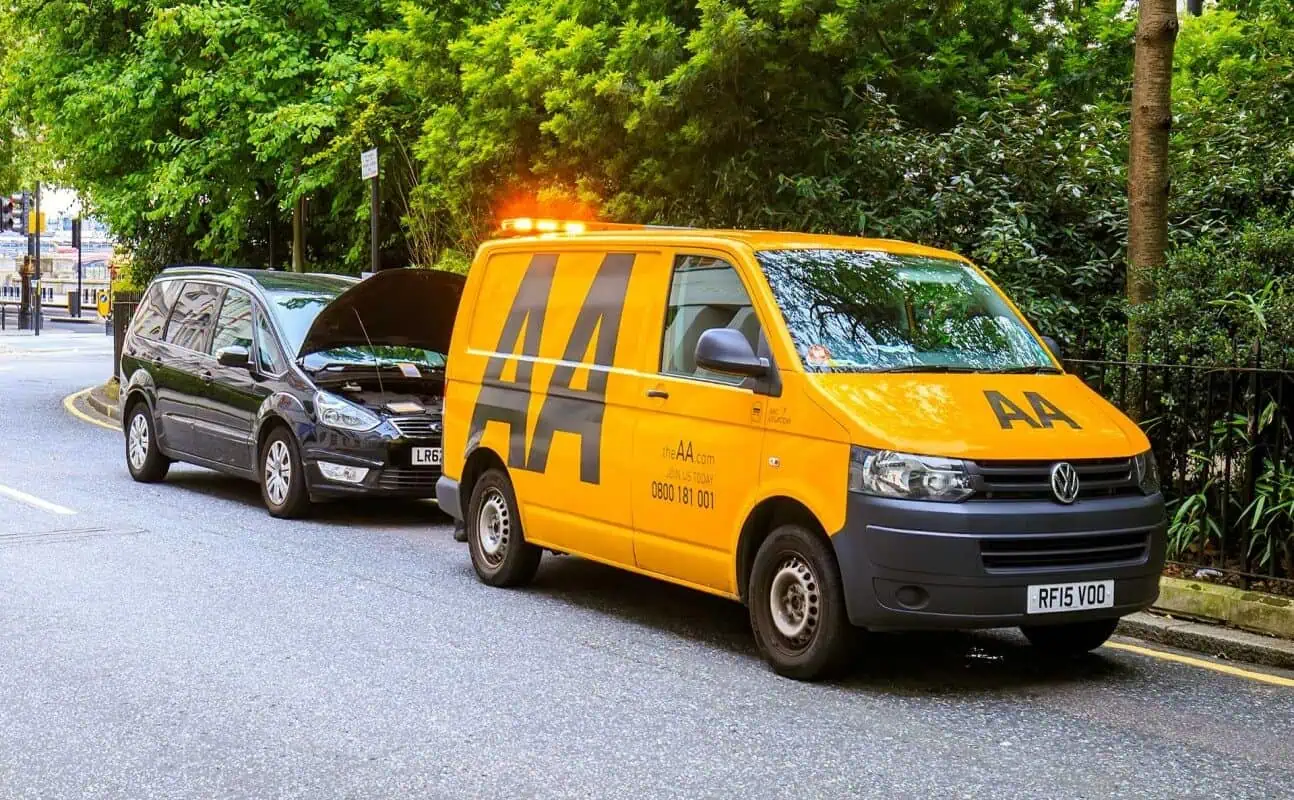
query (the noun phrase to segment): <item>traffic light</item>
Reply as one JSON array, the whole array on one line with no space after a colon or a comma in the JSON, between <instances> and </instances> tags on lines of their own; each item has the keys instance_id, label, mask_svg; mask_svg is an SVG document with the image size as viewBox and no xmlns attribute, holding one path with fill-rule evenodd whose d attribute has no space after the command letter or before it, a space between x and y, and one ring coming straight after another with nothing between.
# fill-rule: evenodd
<instances>
[{"instance_id":1,"label":"traffic light","mask_svg":"<svg viewBox=\"0 0 1294 800\"><path fill-rule=\"evenodd\" d=\"M28 194L24 192L18 195L11 196L10 200L14 203L13 220L13 231L24 234L28 233L27 229L28 203Z\"/></svg>"},{"instance_id":2,"label":"traffic light","mask_svg":"<svg viewBox=\"0 0 1294 800\"><path fill-rule=\"evenodd\" d=\"M72 246L79 249L81 246L81 218L78 217L73 220L71 232L72 236Z\"/></svg>"},{"instance_id":3,"label":"traffic light","mask_svg":"<svg viewBox=\"0 0 1294 800\"><path fill-rule=\"evenodd\" d=\"M15 206L13 197L9 196L4 198L2 203L0 203L0 230L5 231L13 230L14 226L14 210Z\"/></svg>"}]
</instances>

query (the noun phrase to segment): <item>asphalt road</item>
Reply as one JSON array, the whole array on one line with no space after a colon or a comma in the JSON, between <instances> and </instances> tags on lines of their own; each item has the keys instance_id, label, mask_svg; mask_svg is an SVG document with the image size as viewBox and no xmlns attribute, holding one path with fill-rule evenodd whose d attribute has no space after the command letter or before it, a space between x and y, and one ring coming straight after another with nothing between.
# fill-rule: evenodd
<instances>
[{"instance_id":1,"label":"asphalt road","mask_svg":"<svg viewBox=\"0 0 1294 800\"><path fill-rule=\"evenodd\" d=\"M0 342L0 797L579 797L887 797L1180 797L1273 798L1294 796L1294 690L1111 648L1066 665L1040 665L1014 634L874 637L869 657L846 679L827 685L802 685L773 675L756 656L740 606L569 558L548 558L533 588L510 592L481 586L433 504L323 506L310 522L282 522L266 516L254 485L178 465L164 485L134 485L124 469L121 435L72 418L62 398L107 376L109 340L68 336Z\"/></svg>"}]
</instances>

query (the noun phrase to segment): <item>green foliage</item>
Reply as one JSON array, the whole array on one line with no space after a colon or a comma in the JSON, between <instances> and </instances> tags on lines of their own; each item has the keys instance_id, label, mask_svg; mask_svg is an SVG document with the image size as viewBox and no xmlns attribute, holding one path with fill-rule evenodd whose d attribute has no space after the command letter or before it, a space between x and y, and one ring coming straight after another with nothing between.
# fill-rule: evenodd
<instances>
[{"instance_id":1,"label":"green foliage","mask_svg":"<svg viewBox=\"0 0 1294 800\"><path fill-rule=\"evenodd\" d=\"M1152 301L1131 312L1146 325L1153 358L1181 363L1231 363L1251 360L1253 343L1261 342L1268 363L1279 362L1282 353L1294 352L1294 216L1280 216L1266 211L1239 230L1208 235L1171 253L1168 264L1154 276L1158 292Z\"/></svg>"}]
</instances>

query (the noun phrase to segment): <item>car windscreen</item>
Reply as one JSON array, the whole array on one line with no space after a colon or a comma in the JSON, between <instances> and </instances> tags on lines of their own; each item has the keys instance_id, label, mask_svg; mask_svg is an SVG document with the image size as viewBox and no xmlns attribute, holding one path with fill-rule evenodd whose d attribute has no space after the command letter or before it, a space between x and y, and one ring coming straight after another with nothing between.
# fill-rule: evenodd
<instances>
[{"instance_id":1,"label":"car windscreen","mask_svg":"<svg viewBox=\"0 0 1294 800\"><path fill-rule=\"evenodd\" d=\"M303 365L310 370L316 370L327 366L336 367L387 365L401 363L410 363L435 369L443 369L446 361L446 355L436 351L413 347L378 345L372 347L366 346L347 346L334 348L309 354L303 360Z\"/></svg>"},{"instance_id":2,"label":"car windscreen","mask_svg":"<svg viewBox=\"0 0 1294 800\"><path fill-rule=\"evenodd\" d=\"M934 371L965 370L983 371L1053 369L1045 348L985 278L966 264L950 259L864 250L808 249L761 251L757 255L806 370L814 372Z\"/></svg>"}]
</instances>

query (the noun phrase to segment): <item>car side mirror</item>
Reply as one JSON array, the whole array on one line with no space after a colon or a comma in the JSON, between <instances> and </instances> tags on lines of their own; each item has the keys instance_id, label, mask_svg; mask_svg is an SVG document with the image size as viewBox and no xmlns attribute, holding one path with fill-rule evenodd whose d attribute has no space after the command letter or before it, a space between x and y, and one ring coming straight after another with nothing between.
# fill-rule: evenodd
<instances>
[{"instance_id":1,"label":"car side mirror","mask_svg":"<svg viewBox=\"0 0 1294 800\"><path fill-rule=\"evenodd\" d=\"M250 368L250 357L247 348L237 345L230 345L219 349L216 353L216 359L219 365L226 367L248 369Z\"/></svg>"},{"instance_id":2,"label":"car side mirror","mask_svg":"<svg viewBox=\"0 0 1294 800\"><path fill-rule=\"evenodd\" d=\"M1057 340L1052 337L1043 335L1041 338L1043 342L1051 352L1057 361L1063 361L1063 357L1060 345Z\"/></svg>"},{"instance_id":3,"label":"car side mirror","mask_svg":"<svg viewBox=\"0 0 1294 800\"><path fill-rule=\"evenodd\" d=\"M695 351L695 360L698 366L719 373L745 377L764 377L769 371L768 361L758 357L744 334L737 330L729 328L712 328L703 332L698 340Z\"/></svg>"}]
</instances>

